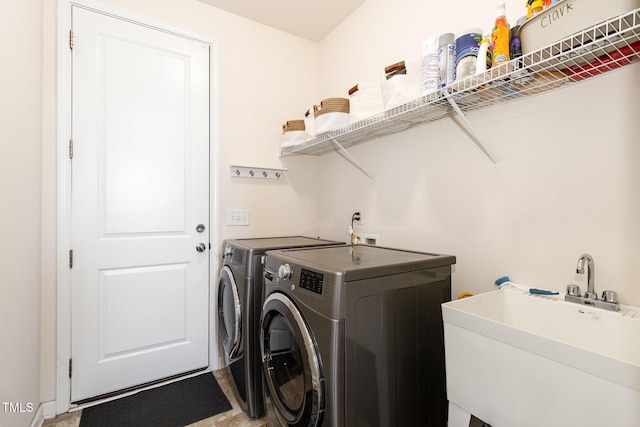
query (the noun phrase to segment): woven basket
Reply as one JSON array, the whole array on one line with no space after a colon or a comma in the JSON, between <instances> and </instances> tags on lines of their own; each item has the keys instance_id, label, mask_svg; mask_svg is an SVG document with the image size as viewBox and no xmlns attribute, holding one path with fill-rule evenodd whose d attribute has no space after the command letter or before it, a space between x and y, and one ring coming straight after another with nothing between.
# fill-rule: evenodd
<instances>
[{"instance_id":1,"label":"woven basket","mask_svg":"<svg viewBox=\"0 0 640 427\"><path fill-rule=\"evenodd\" d=\"M316 118L321 115L334 112L341 113L349 113L350 111L349 99L343 98L327 98L318 105L314 105L314 115Z\"/></svg>"},{"instance_id":2,"label":"woven basket","mask_svg":"<svg viewBox=\"0 0 640 427\"><path fill-rule=\"evenodd\" d=\"M287 147L301 144L305 141L308 135L305 131L305 125L304 120L293 120L285 122L282 127L283 131L282 140L282 147Z\"/></svg>"},{"instance_id":3,"label":"woven basket","mask_svg":"<svg viewBox=\"0 0 640 427\"><path fill-rule=\"evenodd\" d=\"M286 132L297 131L305 131L305 121L303 120L291 120L282 125L283 133L284 135Z\"/></svg>"}]
</instances>

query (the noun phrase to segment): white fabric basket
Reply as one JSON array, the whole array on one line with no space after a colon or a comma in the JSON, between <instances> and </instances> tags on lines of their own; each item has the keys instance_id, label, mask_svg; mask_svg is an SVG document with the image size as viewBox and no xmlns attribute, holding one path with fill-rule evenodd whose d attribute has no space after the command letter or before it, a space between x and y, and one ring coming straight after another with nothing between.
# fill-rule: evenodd
<instances>
[{"instance_id":1,"label":"white fabric basket","mask_svg":"<svg viewBox=\"0 0 640 427\"><path fill-rule=\"evenodd\" d=\"M308 134L304 131L290 131L284 133L282 137L282 147L288 147L300 145L308 139Z\"/></svg>"},{"instance_id":2,"label":"white fabric basket","mask_svg":"<svg viewBox=\"0 0 640 427\"><path fill-rule=\"evenodd\" d=\"M315 134L317 135L341 128L349 125L349 113L337 112L330 112L318 116L315 120Z\"/></svg>"},{"instance_id":3,"label":"white fabric basket","mask_svg":"<svg viewBox=\"0 0 640 427\"><path fill-rule=\"evenodd\" d=\"M351 90L358 89L350 95L350 123L354 123L362 120L368 118L383 114L385 109L382 93L381 84L378 82L363 82L365 83L360 83Z\"/></svg>"},{"instance_id":4,"label":"white fabric basket","mask_svg":"<svg viewBox=\"0 0 640 427\"><path fill-rule=\"evenodd\" d=\"M305 130L308 139L314 138L316 134L315 131L315 123L314 108L315 106L310 107L305 113L304 124L305 122Z\"/></svg>"},{"instance_id":5,"label":"white fabric basket","mask_svg":"<svg viewBox=\"0 0 640 427\"><path fill-rule=\"evenodd\" d=\"M383 75L382 92L384 107L387 110L416 99L421 96L421 62L419 59L405 61L406 74L398 74L387 80Z\"/></svg>"}]
</instances>

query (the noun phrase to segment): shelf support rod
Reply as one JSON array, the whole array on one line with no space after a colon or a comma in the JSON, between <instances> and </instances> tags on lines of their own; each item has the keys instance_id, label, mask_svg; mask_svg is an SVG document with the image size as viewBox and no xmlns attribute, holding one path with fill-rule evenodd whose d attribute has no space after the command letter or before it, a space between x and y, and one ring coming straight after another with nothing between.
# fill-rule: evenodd
<instances>
[{"instance_id":1,"label":"shelf support rod","mask_svg":"<svg viewBox=\"0 0 640 427\"><path fill-rule=\"evenodd\" d=\"M356 160L338 141L334 138L330 139L333 143L338 149L340 153L344 155L348 160L362 172L366 175L373 181L375 181L375 178Z\"/></svg>"},{"instance_id":2,"label":"shelf support rod","mask_svg":"<svg viewBox=\"0 0 640 427\"><path fill-rule=\"evenodd\" d=\"M446 90L443 91L445 97L457 114L466 130L470 133L474 142L486 156L490 159L493 164L493 170L500 170L500 165L498 161L488 148L482 141L480 137L476 134L474 128L468 120L464 112L460 108L457 104L452 98L450 93Z\"/></svg>"}]
</instances>

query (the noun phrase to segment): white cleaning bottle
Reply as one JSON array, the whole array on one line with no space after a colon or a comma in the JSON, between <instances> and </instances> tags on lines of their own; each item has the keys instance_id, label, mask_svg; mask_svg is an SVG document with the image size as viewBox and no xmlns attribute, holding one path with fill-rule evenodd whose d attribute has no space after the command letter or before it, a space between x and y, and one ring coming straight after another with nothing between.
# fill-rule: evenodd
<instances>
[{"instance_id":1,"label":"white cleaning bottle","mask_svg":"<svg viewBox=\"0 0 640 427\"><path fill-rule=\"evenodd\" d=\"M484 73L487 69L487 56L489 51L490 43L490 39L486 37L482 39L478 52L476 67L476 74L480 74Z\"/></svg>"},{"instance_id":2,"label":"white cleaning bottle","mask_svg":"<svg viewBox=\"0 0 640 427\"><path fill-rule=\"evenodd\" d=\"M423 96L435 91L438 87L439 75L438 41L438 37L433 37L422 42L422 81L421 90Z\"/></svg>"}]
</instances>

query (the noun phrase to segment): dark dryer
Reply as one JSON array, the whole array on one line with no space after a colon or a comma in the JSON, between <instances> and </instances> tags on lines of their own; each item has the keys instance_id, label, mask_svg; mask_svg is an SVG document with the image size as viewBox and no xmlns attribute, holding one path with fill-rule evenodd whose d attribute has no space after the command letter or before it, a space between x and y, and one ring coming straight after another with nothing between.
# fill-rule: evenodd
<instances>
[{"instance_id":1,"label":"dark dryer","mask_svg":"<svg viewBox=\"0 0 640 427\"><path fill-rule=\"evenodd\" d=\"M346 243L299 236L289 237L259 238L226 240L223 245L223 256L218 288L218 312L220 340L224 348L225 362L232 381L231 385L237 400L247 415L255 418L265 414L265 396L261 366L259 343L259 323L264 294L263 289L263 260L266 251L274 249L307 247L329 245L344 245Z\"/></svg>"},{"instance_id":2,"label":"dark dryer","mask_svg":"<svg viewBox=\"0 0 640 427\"><path fill-rule=\"evenodd\" d=\"M413 252L373 246L358 245L310 249L269 251L265 266L265 296L261 325L261 347L265 377L277 416L285 426L416 426L445 427L447 420L443 325L440 304L451 299L451 266L456 262L453 256Z\"/></svg>"}]
</instances>

